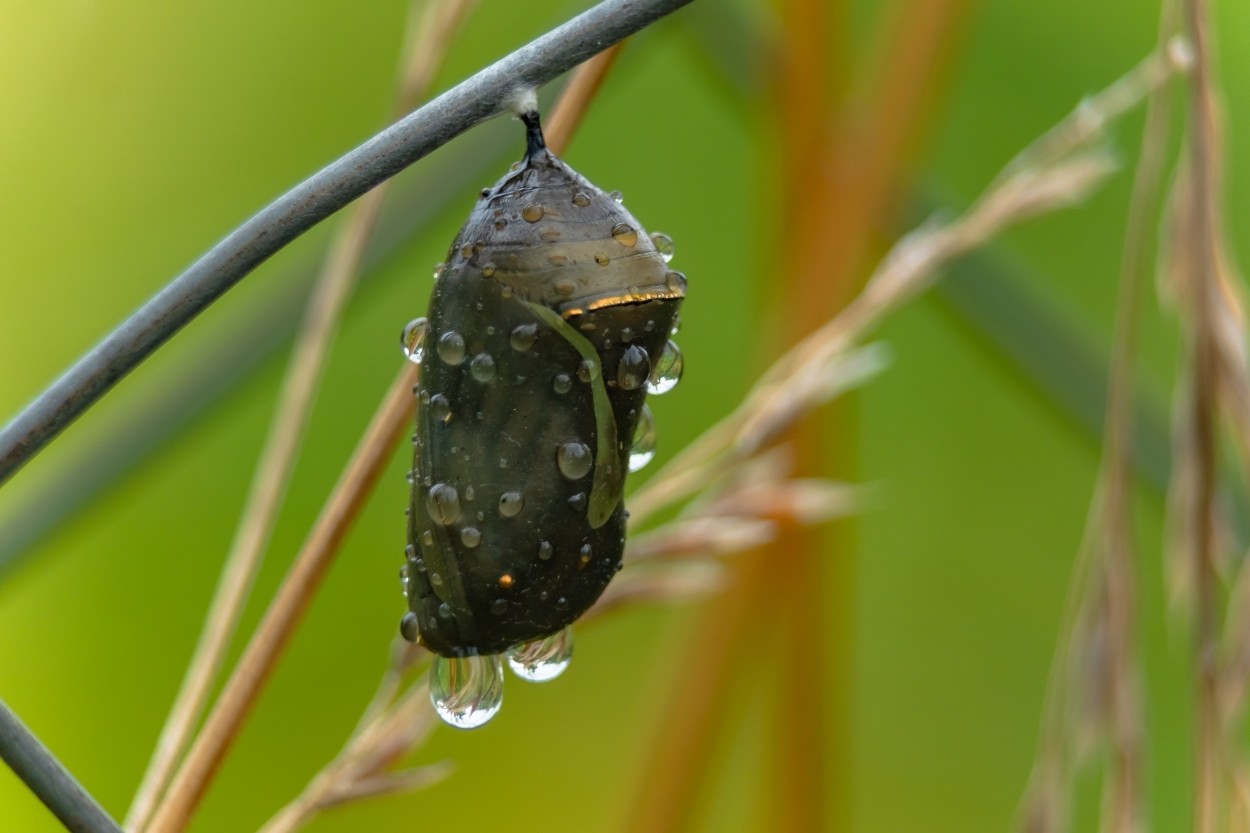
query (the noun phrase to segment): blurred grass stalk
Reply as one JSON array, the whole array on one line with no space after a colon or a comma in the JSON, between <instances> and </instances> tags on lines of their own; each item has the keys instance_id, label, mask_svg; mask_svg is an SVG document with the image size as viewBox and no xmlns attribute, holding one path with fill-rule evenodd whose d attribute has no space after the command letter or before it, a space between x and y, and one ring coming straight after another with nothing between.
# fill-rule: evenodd
<instances>
[{"instance_id":1,"label":"blurred grass stalk","mask_svg":"<svg viewBox=\"0 0 1250 833\"><path fill-rule=\"evenodd\" d=\"M368 243L375 231L392 180L386 180L347 209L331 243L306 311L304 321L294 340L291 361L239 525L225 563L198 642L146 772L126 818L125 827L137 833L144 830L200 718L260 566L300 448L325 363L341 315L359 275ZM476 0L412 0L408 9L409 33L400 57L395 102L387 122L396 121L425 98L457 32Z\"/></svg>"}]
</instances>

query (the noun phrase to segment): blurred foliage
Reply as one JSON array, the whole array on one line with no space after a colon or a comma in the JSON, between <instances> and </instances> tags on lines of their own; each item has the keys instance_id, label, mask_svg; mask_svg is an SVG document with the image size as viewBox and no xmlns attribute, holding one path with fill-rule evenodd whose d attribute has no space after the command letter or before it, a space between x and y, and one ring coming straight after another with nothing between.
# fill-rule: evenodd
<instances>
[{"instance_id":1,"label":"blurred foliage","mask_svg":"<svg viewBox=\"0 0 1250 833\"><path fill-rule=\"evenodd\" d=\"M0 413L10 414L185 265L271 197L373 133L387 109L406 8L402 0L351 6L337 2L172 4L145 0L32 4L0 0L0 74L7 125L0 135L0 354L9 356L0 389ZM857 523L850 709L853 831L977 832L1007 830L1030 769L1048 664L1097 466L1097 441L936 295L914 304L884 329L897 361L854 401L857 479L881 486L881 500ZM113 814L123 815L179 680L247 488L286 357L281 349L165 447L46 539L0 582L0 694ZM679 390L655 404L662 460L728 410L767 360L752 314L775 287L760 229L772 214L769 159L779 140L760 86L724 74L748 56L715 54L743 43L717 34L705 0L631 43L565 157L602 187L621 189L636 216L673 236L691 287L680 338L688 372ZM509 684L505 710L485 730L438 733L419 760L454 759L457 773L428 792L364 803L327 814L312 829L617 830L653 746L648 730L683 671L672 662L691 609L633 611L581 632L569 674L546 688ZM291 797L339 747L379 677L399 616L407 451L399 452L192 828L251 830ZM960 207L1021 147L1153 48L1155 10L1127 0L1022 4L998 0L973 7L909 179ZM396 208L412 211L448 196L445 210L390 252L355 298L339 337L292 487L255 594L271 593L401 358L397 334L426 305L432 272L477 192L440 194L440 168L480 165L485 186L521 151L519 127L500 118L403 174ZM90 475L92 443L140 415L199 363L241 338L286 286L305 280L325 241L324 228L295 243L187 329L0 492L0 514L62 473ZM1035 300L1106 351L1130 180L1123 175L1083 206L1012 233L999 247L1003 263L1020 265ZM1179 829L1188 815L1186 651L1162 614L1159 493L1143 488L1139 503L1151 751L1151 815L1158 830ZM727 693L733 718L701 807L705 830L768 830L760 776L769 766L763 686ZM563 20L578 4L485 0L452 53L440 89ZM1250 10L1230 3L1217 9L1232 143L1247 132L1250 50L1239 49ZM872 49L885 22L908 3L856 3L846 10L846 62L889 62ZM59 828L7 770L0 770L0 829L39 832ZM1174 325L1151 306L1143 330L1143 378L1160 390L1173 374ZM1250 208L1250 171L1229 170L1232 217ZM733 3L758 39L773 33L768 6ZM1130 169L1139 140L1140 114L1117 130L1117 149ZM822 703L789 704L795 721ZM1250 240L1235 227L1233 245L1245 256ZM1093 800L1078 813L1088 830Z\"/></svg>"}]
</instances>

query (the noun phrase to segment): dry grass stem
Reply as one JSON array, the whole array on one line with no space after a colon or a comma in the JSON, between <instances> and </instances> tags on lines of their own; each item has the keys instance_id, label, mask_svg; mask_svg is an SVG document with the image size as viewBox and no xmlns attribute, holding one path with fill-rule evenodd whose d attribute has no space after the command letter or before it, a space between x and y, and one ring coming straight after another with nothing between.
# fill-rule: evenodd
<instances>
[{"instance_id":1,"label":"dry grass stem","mask_svg":"<svg viewBox=\"0 0 1250 833\"><path fill-rule=\"evenodd\" d=\"M153 817L149 829L158 833L176 833L184 829L282 653L307 609L349 528L385 467L388 457L400 440L413 409L412 389L419 377L417 365L405 366L375 415L304 545L224 688Z\"/></svg>"},{"instance_id":2,"label":"dry grass stem","mask_svg":"<svg viewBox=\"0 0 1250 833\"><path fill-rule=\"evenodd\" d=\"M258 570L293 469L337 325L357 277L369 240L374 232L389 185L389 180L370 192L345 212L315 285L302 327L295 338L292 357L242 516L188 669L124 824L131 831L143 831L201 715ZM456 30L474 4L473 0L446 0L425 5L414 35L407 43L392 117L401 116L425 97ZM414 2L408 14L415 20L419 4Z\"/></svg>"}]
</instances>

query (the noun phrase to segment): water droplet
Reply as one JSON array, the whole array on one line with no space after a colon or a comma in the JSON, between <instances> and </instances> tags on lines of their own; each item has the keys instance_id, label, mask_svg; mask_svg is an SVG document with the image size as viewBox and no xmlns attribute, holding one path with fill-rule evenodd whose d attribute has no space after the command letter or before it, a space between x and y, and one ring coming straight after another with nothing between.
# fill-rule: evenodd
<instances>
[{"instance_id":1,"label":"water droplet","mask_svg":"<svg viewBox=\"0 0 1250 833\"><path fill-rule=\"evenodd\" d=\"M443 721L456 728L471 729L485 724L500 710L503 698L503 672L501 658L497 655L454 657L435 656L430 667L429 680L430 697L436 711Z\"/></svg>"},{"instance_id":2,"label":"water droplet","mask_svg":"<svg viewBox=\"0 0 1250 833\"><path fill-rule=\"evenodd\" d=\"M444 602L438 606L438 613L439 617L446 619L452 618L452 608L448 603Z\"/></svg>"},{"instance_id":3,"label":"water droplet","mask_svg":"<svg viewBox=\"0 0 1250 833\"><path fill-rule=\"evenodd\" d=\"M612 237L620 244L629 247L633 247L637 241L637 231L631 226L625 223L617 223L611 230Z\"/></svg>"},{"instance_id":4,"label":"water droplet","mask_svg":"<svg viewBox=\"0 0 1250 833\"><path fill-rule=\"evenodd\" d=\"M570 508L574 511L580 514L585 510L587 502L587 498L584 492L578 492L569 498L567 502Z\"/></svg>"},{"instance_id":5,"label":"water droplet","mask_svg":"<svg viewBox=\"0 0 1250 833\"><path fill-rule=\"evenodd\" d=\"M462 247L460 251L461 256L467 260L472 258L474 254L474 245L466 243Z\"/></svg>"},{"instance_id":6,"label":"water droplet","mask_svg":"<svg viewBox=\"0 0 1250 833\"><path fill-rule=\"evenodd\" d=\"M406 562L400 569L399 574L403 596L408 599L409 593L410 573L409 566Z\"/></svg>"},{"instance_id":7,"label":"water droplet","mask_svg":"<svg viewBox=\"0 0 1250 833\"><path fill-rule=\"evenodd\" d=\"M486 262L481 269L481 275L485 278L490 278L495 274L496 268L495 264L492 262Z\"/></svg>"},{"instance_id":8,"label":"water droplet","mask_svg":"<svg viewBox=\"0 0 1250 833\"><path fill-rule=\"evenodd\" d=\"M571 660L573 645L571 628L566 627L555 634L511 647L507 653L507 661L514 674L523 679L532 682L547 682L559 676L568 668Z\"/></svg>"},{"instance_id":9,"label":"water droplet","mask_svg":"<svg viewBox=\"0 0 1250 833\"><path fill-rule=\"evenodd\" d=\"M510 341L512 348L520 352L528 351L532 347L536 340L538 332L538 326L533 323L519 325L513 329L510 335Z\"/></svg>"},{"instance_id":10,"label":"water droplet","mask_svg":"<svg viewBox=\"0 0 1250 833\"><path fill-rule=\"evenodd\" d=\"M475 497L475 489L471 484L465 487L463 497L465 501L472 501ZM468 459L466 456L466 460Z\"/></svg>"},{"instance_id":11,"label":"water droplet","mask_svg":"<svg viewBox=\"0 0 1250 833\"><path fill-rule=\"evenodd\" d=\"M592 548L590 544L583 544L579 551L580 555L579 560L582 567L586 566L591 560L593 553Z\"/></svg>"},{"instance_id":12,"label":"water droplet","mask_svg":"<svg viewBox=\"0 0 1250 833\"><path fill-rule=\"evenodd\" d=\"M470 549L475 548L480 544L482 536L480 531L475 527L464 527L461 531L460 535L463 545Z\"/></svg>"},{"instance_id":13,"label":"water droplet","mask_svg":"<svg viewBox=\"0 0 1250 833\"><path fill-rule=\"evenodd\" d=\"M437 281L443 274L446 268L446 263L440 263L435 266L433 273L433 278Z\"/></svg>"},{"instance_id":14,"label":"water droplet","mask_svg":"<svg viewBox=\"0 0 1250 833\"><path fill-rule=\"evenodd\" d=\"M650 373L650 359L645 349L638 345L630 345L623 353L617 368L617 382L621 389L629 391L636 390L646 382Z\"/></svg>"},{"instance_id":15,"label":"water droplet","mask_svg":"<svg viewBox=\"0 0 1250 833\"><path fill-rule=\"evenodd\" d=\"M590 203L590 199L588 195L582 192L579 192L573 196L572 201L573 204L579 207L587 207Z\"/></svg>"},{"instance_id":16,"label":"water droplet","mask_svg":"<svg viewBox=\"0 0 1250 833\"><path fill-rule=\"evenodd\" d=\"M576 372L578 379L584 383L588 383L600 377L600 368L598 360L588 359L583 359L579 365Z\"/></svg>"},{"instance_id":17,"label":"water droplet","mask_svg":"<svg viewBox=\"0 0 1250 833\"><path fill-rule=\"evenodd\" d=\"M544 210L542 204L533 201L522 208L521 215L524 220L530 223L537 223L544 215Z\"/></svg>"},{"instance_id":18,"label":"water droplet","mask_svg":"<svg viewBox=\"0 0 1250 833\"><path fill-rule=\"evenodd\" d=\"M617 190L614 190L608 193L608 195L611 199L618 203L618 204L623 203L623 196L621 192Z\"/></svg>"},{"instance_id":19,"label":"water droplet","mask_svg":"<svg viewBox=\"0 0 1250 833\"><path fill-rule=\"evenodd\" d=\"M665 263L669 262L673 259L675 252L674 244L672 238L661 232L656 232L649 235L652 241Z\"/></svg>"},{"instance_id":20,"label":"water droplet","mask_svg":"<svg viewBox=\"0 0 1250 833\"><path fill-rule=\"evenodd\" d=\"M576 284L571 280L565 279L561 279L554 284L554 289L559 295L567 297L573 295L576 290Z\"/></svg>"},{"instance_id":21,"label":"water droplet","mask_svg":"<svg viewBox=\"0 0 1250 833\"><path fill-rule=\"evenodd\" d=\"M553 376L553 390L558 394L566 394L571 390L572 382L571 378L568 374L560 373Z\"/></svg>"},{"instance_id":22,"label":"water droplet","mask_svg":"<svg viewBox=\"0 0 1250 833\"><path fill-rule=\"evenodd\" d=\"M436 483L430 489L426 496L426 506L428 514L435 522L445 526L453 523L460 517L460 503L457 491L451 484L442 483Z\"/></svg>"},{"instance_id":23,"label":"water droplet","mask_svg":"<svg viewBox=\"0 0 1250 833\"><path fill-rule=\"evenodd\" d=\"M422 542L424 546L428 548L434 546L434 540L432 530L425 530L422 534Z\"/></svg>"},{"instance_id":24,"label":"water droplet","mask_svg":"<svg viewBox=\"0 0 1250 833\"><path fill-rule=\"evenodd\" d=\"M580 479L590 472L593 464L593 457L588 446L579 442L568 442L557 446L556 457L557 465L561 473L566 479L573 480Z\"/></svg>"},{"instance_id":25,"label":"water droplet","mask_svg":"<svg viewBox=\"0 0 1250 833\"><path fill-rule=\"evenodd\" d=\"M620 334L620 340L624 343L629 343L635 338L635 334L631 327L622 327Z\"/></svg>"},{"instance_id":26,"label":"water droplet","mask_svg":"<svg viewBox=\"0 0 1250 833\"><path fill-rule=\"evenodd\" d=\"M596 263L601 266L606 266L610 261L609 256L603 252L596 252L593 257Z\"/></svg>"},{"instance_id":27,"label":"water droplet","mask_svg":"<svg viewBox=\"0 0 1250 833\"><path fill-rule=\"evenodd\" d=\"M406 325L401 334L401 349L408 360L416 364L421 364L424 357L424 342L428 327L427 318L421 317L413 320Z\"/></svg>"},{"instance_id":28,"label":"water droplet","mask_svg":"<svg viewBox=\"0 0 1250 833\"><path fill-rule=\"evenodd\" d=\"M676 271L670 271L666 273L666 283L670 292L681 295L685 294L687 287L687 280L683 273Z\"/></svg>"},{"instance_id":29,"label":"water droplet","mask_svg":"<svg viewBox=\"0 0 1250 833\"><path fill-rule=\"evenodd\" d=\"M656 432L654 418L650 408L644 405L641 412L639 420L634 430L629 454L628 467L629 472L635 472L646 466L655 457L656 443Z\"/></svg>"},{"instance_id":30,"label":"water droplet","mask_svg":"<svg viewBox=\"0 0 1250 833\"><path fill-rule=\"evenodd\" d=\"M548 261L553 265L558 266L564 266L568 261L568 257L561 253L552 253L547 256ZM567 283L563 281L557 284L557 291L564 295L564 291L560 288ZM571 287L575 289L575 286L568 282Z\"/></svg>"},{"instance_id":31,"label":"water droplet","mask_svg":"<svg viewBox=\"0 0 1250 833\"><path fill-rule=\"evenodd\" d=\"M508 518L514 517L522 511L524 504L524 500L522 494L517 491L510 491L502 494L499 501L499 512L501 516Z\"/></svg>"},{"instance_id":32,"label":"water droplet","mask_svg":"<svg viewBox=\"0 0 1250 833\"><path fill-rule=\"evenodd\" d=\"M682 355L679 348L673 341L668 340L661 355L654 365L651 374L647 387L649 393L657 395L665 393L671 390L676 386L682 375L683 363Z\"/></svg>"},{"instance_id":33,"label":"water droplet","mask_svg":"<svg viewBox=\"0 0 1250 833\"><path fill-rule=\"evenodd\" d=\"M500 598L496 598L491 602L490 609L493 614L498 615L502 615L506 613L508 608L508 603L506 599Z\"/></svg>"},{"instance_id":34,"label":"water droplet","mask_svg":"<svg viewBox=\"0 0 1250 833\"><path fill-rule=\"evenodd\" d=\"M445 423L449 422L452 416L451 404L447 397L442 394L436 394L430 397L429 404L432 418L436 421Z\"/></svg>"},{"instance_id":35,"label":"water droplet","mask_svg":"<svg viewBox=\"0 0 1250 833\"><path fill-rule=\"evenodd\" d=\"M478 381L484 383L491 381L495 377L496 367L495 362L492 356L486 353L481 353L474 357L471 363L470 368L471 375Z\"/></svg>"},{"instance_id":36,"label":"water droplet","mask_svg":"<svg viewBox=\"0 0 1250 833\"><path fill-rule=\"evenodd\" d=\"M503 230L507 225L507 219L500 217L502 218L498 218L494 221L494 225L497 230Z\"/></svg>"},{"instance_id":37,"label":"water droplet","mask_svg":"<svg viewBox=\"0 0 1250 833\"><path fill-rule=\"evenodd\" d=\"M539 231L539 235L542 240L549 243L558 240L561 236L561 230L552 226L547 226Z\"/></svg>"},{"instance_id":38,"label":"water droplet","mask_svg":"<svg viewBox=\"0 0 1250 833\"><path fill-rule=\"evenodd\" d=\"M464 361L466 353L465 343L463 337L455 331L448 331L441 336L437 345L437 352L442 361L451 366L458 366Z\"/></svg>"},{"instance_id":39,"label":"water droplet","mask_svg":"<svg viewBox=\"0 0 1250 833\"><path fill-rule=\"evenodd\" d=\"M419 628L416 614L412 612L408 612L403 615L400 624L400 635L407 641L411 643L415 643L419 634Z\"/></svg>"},{"instance_id":40,"label":"water droplet","mask_svg":"<svg viewBox=\"0 0 1250 833\"><path fill-rule=\"evenodd\" d=\"M553 547L548 541L541 541L539 545L538 555L539 559L544 561L552 559L553 554Z\"/></svg>"}]
</instances>

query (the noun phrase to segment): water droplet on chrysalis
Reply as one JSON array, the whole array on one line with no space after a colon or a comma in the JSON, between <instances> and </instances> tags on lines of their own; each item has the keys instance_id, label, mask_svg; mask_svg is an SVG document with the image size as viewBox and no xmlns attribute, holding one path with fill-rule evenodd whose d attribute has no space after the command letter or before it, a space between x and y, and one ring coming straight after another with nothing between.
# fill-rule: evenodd
<instances>
[{"instance_id":1,"label":"water droplet on chrysalis","mask_svg":"<svg viewBox=\"0 0 1250 833\"><path fill-rule=\"evenodd\" d=\"M544 215L544 210L542 204L533 201L522 208L521 215L524 220L530 223L537 223Z\"/></svg>"},{"instance_id":2,"label":"water droplet on chrysalis","mask_svg":"<svg viewBox=\"0 0 1250 833\"><path fill-rule=\"evenodd\" d=\"M649 235L658 252L665 263L669 262L673 259L675 252L675 248L672 238L661 232L656 232Z\"/></svg>"},{"instance_id":3,"label":"water droplet on chrysalis","mask_svg":"<svg viewBox=\"0 0 1250 833\"><path fill-rule=\"evenodd\" d=\"M538 332L538 325L531 323L519 325L513 329L510 335L510 343L512 348L520 352L528 351L534 344L536 340Z\"/></svg>"},{"instance_id":4,"label":"water droplet on chrysalis","mask_svg":"<svg viewBox=\"0 0 1250 833\"><path fill-rule=\"evenodd\" d=\"M658 360L654 364L647 387L649 393L657 395L665 393L673 389L680 380L683 367L682 355L679 348L673 341L669 340Z\"/></svg>"},{"instance_id":5,"label":"water droplet on chrysalis","mask_svg":"<svg viewBox=\"0 0 1250 833\"><path fill-rule=\"evenodd\" d=\"M429 398L429 405L432 418L437 422L441 422L445 423L449 422L452 416L452 411L450 402L446 396L442 394L435 394Z\"/></svg>"},{"instance_id":6,"label":"water droplet on chrysalis","mask_svg":"<svg viewBox=\"0 0 1250 833\"><path fill-rule=\"evenodd\" d=\"M637 241L637 231L631 226L625 223L617 223L611 230L612 237L620 244L629 247L633 247Z\"/></svg>"},{"instance_id":7,"label":"water droplet on chrysalis","mask_svg":"<svg viewBox=\"0 0 1250 833\"><path fill-rule=\"evenodd\" d=\"M558 394L564 394L568 393L572 385L571 377L567 374L561 373L553 376L553 390Z\"/></svg>"},{"instance_id":8,"label":"water droplet on chrysalis","mask_svg":"<svg viewBox=\"0 0 1250 833\"><path fill-rule=\"evenodd\" d=\"M454 486L444 483L436 483L430 489L426 496L426 508L431 519L444 526L454 523L460 517L460 503L458 493Z\"/></svg>"},{"instance_id":9,"label":"water droplet on chrysalis","mask_svg":"<svg viewBox=\"0 0 1250 833\"><path fill-rule=\"evenodd\" d=\"M579 192L573 196L572 201L573 204L579 207L587 207L590 203L590 199L588 195L582 192Z\"/></svg>"},{"instance_id":10,"label":"water droplet on chrysalis","mask_svg":"<svg viewBox=\"0 0 1250 833\"><path fill-rule=\"evenodd\" d=\"M485 383L490 381L494 378L496 370L495 362L492 356L487 353L479 353L472 361L470 365L470 372L474 379L480 382Z\"/></svg>"},{"instance_id":11,"label":"water droplet on chrysalis","mask_svg":"<svg viewBox=\"0 0 1250 833\"><path fill-rule=\"evenodd\" d=\"M503 696L503 672L501 658L497 655L483 656L451 657L435 656L429 670L429 685L431 701L440 718L453 727L464 729L476 728L488 722L501 708Z\"/></svg>"},{"instance_id":12,"label":"water droplet on chrysalis","mask_svg":"<svg viewBox=\"0 0 1250 833\"><path fill-rule=\"evenodd\" d=\"M590 472L593 463L593 459L589 446L579 442L566 442L557 447L556 457L557 465L561 474L567 479L572 480L580 479Z\"/></svg>"},{"instance_id":13,"label":"water droplet on chrysalis","mask_svg":"<svg viewBox=\"0 0 1250 833\"><path fill-rule=\"evenodd\" d=\"M567 627L558 632L543 638L527 642L510 648L507 653L508 664L514 674L523 679L532 682L545 682L556 678L568 668L571 660L573 645L571 628Z\"/></svg>"},{"instance_id":14,"label":"water droplet on chrysalis","mask_svg":"<svg viewBox=\"0 0 1250 833\"><path fill-rule=\"evenodd\" d=\"M463 337L455 331L448 331L440 337L437 346L437 352L441 360L450 366L458 366L464 361L466 353L465 343Z\"/></svg>"},{"instance_id":15,"label":"water droplet on chrysalis","mask_svg":"<svg viewBox=\"0 0 1250 833\"><path fill-rule=\"evenodd\" d=\"M471 549L476 547L480 544L482 535L480 531L475 527L464 527L460 534L461 540L464 546Z\"/></svg>"},{"instance_id":16,"label":"water droplet on chrysalis","mask_svg":"<svg viewBox=\"0 0 1250 833\"><path fill-rule=\"evenodd\" d=\"M401 334L401 349L408 360L416 364L421 364L424 357L424 342L428 327L428 322L426 318L420 317L409 322L404 328Z\"/></svg>"},{"instance_id":17,"label":"water droplet on chrysalis","mask_svg":"<svg viewBox=\"0 0 1250 833\"><path fill-rule=\"evenodd\" d=\"M501 516L508 518L514 517L520 513L524 505L524 500L522 494L517 491L510 491L502 494L499 501L499 512Z\"/></svg>"},{"instance_id":18,"label":"water droplet on chrysalis","mask_svg":"<svg viewBox=\"0 0 1250 833\"><path fill-rule=\"evenodd\" d=\"M656 443L656 432L654 418L650 408L644 405L633 434L628 461L628 468L629 472L635 472L646 466L655 457Z\"/></svg>"},{"instance_id":19,"label":"water droplet on chrysalis","mask_svg":"<svg viewBox=\"0 0 1250 833\"><path fill-rule=\"evenodd\" d=\"M623 353L617 367L617 382L620 388L627 391L635 390L642 386L648 379L650 372L650 359L645 349L639 345L631 344Z\"/></svg>"}]
</instances>

